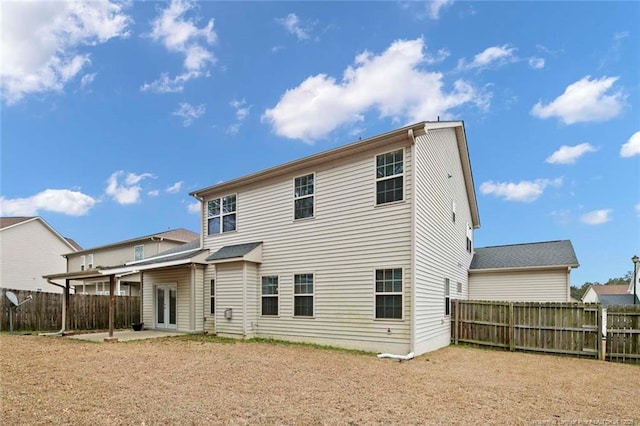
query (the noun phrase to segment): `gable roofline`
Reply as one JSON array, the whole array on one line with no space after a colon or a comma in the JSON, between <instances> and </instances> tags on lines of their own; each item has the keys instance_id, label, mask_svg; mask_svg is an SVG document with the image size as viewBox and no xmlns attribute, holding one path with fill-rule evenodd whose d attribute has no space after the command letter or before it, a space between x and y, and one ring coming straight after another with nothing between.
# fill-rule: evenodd
<instances>
[{"instance_id":1,"label":"gable roofline","mask_svg":"<svg viewBox=\"0 0 640 426\"><path fill-rule=\"evenodd\" d=\"M60 234L49 224L42 217L38 216L31 217L4 217L0 218L0 220L4 225L5 221L11 223L7 226L3 226L0 228L0 232L5 230L10 229L35 221L39 221L48 229L59 239L73 251L72 254L78 251L77 243L74 244ZM11 220L7 221L7 219L17 219L14 221Z\"/></svg>"},{"instance_id":2,"label":"gable roofline","mask_svg":"<svg viewBox=\"0 0 640 426\"><path fill-rule=\"evenodd\" d=\"M414 141L414 137L421 136L432 130L445 129L455 129L465 182L467 196L472 214L473 227L477 229L480 225L478 209L465 130L463 121L442 121L432 122L425 121L406 126L398 129L344 145L256 172L194 191L188 194L202 201L207 195L217 192L229 192L243 186L248 185L271 178L299 171L327 162L365 151L384 147L391 143L403 141Z\"/></svg>"},{"instance_id":3,"label":"gable roofline","mask_svg":"<svg viewBox=\"0 0 640 426\"><path fill-rule=\"evenodd\" d=\"M185 243L192 241L193 238L199 238L199 234L188 230L184 228L177 228L157 233L155 233L139 237L99 246L92 247L67 254L77 254L88 253L96 251L115 247L123 245L128 245L137 242L143 242L148 240L155 241L156 237L160 241L166 240L171 241ZM192 234L188 239L176 237L176 231L186 231Z\"/></svg>"}]
</instances>

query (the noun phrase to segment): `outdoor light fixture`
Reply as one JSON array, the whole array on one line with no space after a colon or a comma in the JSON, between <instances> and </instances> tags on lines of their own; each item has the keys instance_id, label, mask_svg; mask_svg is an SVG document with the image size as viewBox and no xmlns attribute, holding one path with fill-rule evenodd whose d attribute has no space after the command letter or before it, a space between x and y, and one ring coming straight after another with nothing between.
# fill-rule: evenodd
<instances>
[{"instance_id":1,"label":"outdoor light fixture","mask_svg":"<svg viewBox=\"0 0 640 426\"><path fill-rule=\"evenodd\" d=\"M640 260L637 255L634 255L631 259L634 265L633 282L633 291L634 299L633 301L634 305L637 304L637 265L639 260Z\"/></svg>"}]
</instances>

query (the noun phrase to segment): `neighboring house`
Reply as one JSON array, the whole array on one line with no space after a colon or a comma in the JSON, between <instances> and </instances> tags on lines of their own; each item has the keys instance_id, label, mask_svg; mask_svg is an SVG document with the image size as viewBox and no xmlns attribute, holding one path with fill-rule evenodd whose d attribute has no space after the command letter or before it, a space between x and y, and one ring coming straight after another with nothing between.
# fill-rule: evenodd
<instances>
[{"instance_id":1,"label":"neighboring house","mask_svg":"<svg viewBox=\"0 0 640 426\"><path fill-rule=\"evenodd\" d=\"M629 293L630 289L632 291L632 287L625 285L591 285L582 297L582 301L585 303L601 303L606 306L613 305L634 304L634 298L633 293Z\"/></svg>"},{"instance_id":2,"label":"neighboring house","mask_svg":"<svg viewBox=\"0 0 640 426\"><path fill-rule=\"evenodd\" d=\"M81 249L73 240L66 238L61 235L41 217L0 217L0 287L8 289L61 293L61 288L50 284L41 276L53 270L65 270L67 261L61 256L65 253L75 252Z\"/></svg>"},{"instance_id":3,"label":"neighboring house","mask_svg":"<svg viewBox=\"0 0 640 426\"><path fill-rule=\"evenodd\" d=\"M473 231L480 223L463 122L423 122L193 192L193 196L202 202L202 245L136 263L102 270L105 275L143 273L143 320L148 328L171 328L187 332L209 332L242 338L261 337L310 342L374 351L421 354L450 344L450 299L468 297L468 271L473 255Z\"/></svg>"},{"instance_id":4,"label":"neighboring house","mask_svg":"<svg viewBox=\"0 0 640 426\"><path fill-rule=\"evenodd\" d=\"M570 273L572 268L577 268L579 264L571 242L567 240L555 241L476 248L469 272L469 298L475 300L531 301L538 302L571 302L570 289Z\"/></svg>"},{"instance_id":5,"label":"neighboring house","mask_svg":"<svg viewBox=\"0 0 640 426\"><path fill-rule=\"evenodd\" d=\"M199 234L180 228L105 245L64 254L67 259L66 272L73 273L84 271L89 272L103 267L123 264L128 262L142 260L156 255L162 252L182 245L195 239L199 241ZM109 281L103 277L74 280L72 284L77 294L109 294ZM140 295L140 276L137 272L117 277L115 295Z\"/></svg>"}]
</instances>

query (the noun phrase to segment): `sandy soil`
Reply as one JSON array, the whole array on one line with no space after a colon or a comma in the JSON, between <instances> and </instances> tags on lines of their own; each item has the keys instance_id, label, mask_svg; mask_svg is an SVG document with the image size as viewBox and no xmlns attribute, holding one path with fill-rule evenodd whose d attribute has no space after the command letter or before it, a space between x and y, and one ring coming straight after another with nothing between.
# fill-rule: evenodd
<instances>
[{"instance_id":1,"label":"sandy soil","mask_svg":"<svg viewBox=\"0 0 640 426\"><path fill-rule=\"evenodd\" d=\"M458 347L451 347L421 356L409 362L377 359L374 355L342 352L305 346L250 342L224 343L189 337L178 337L114 344L77 341L66 338L0 335L1 425L71 424L75 425L156 424L518 424L640 424L640 367L599 361Z\"/></svg>"}]
</instances>

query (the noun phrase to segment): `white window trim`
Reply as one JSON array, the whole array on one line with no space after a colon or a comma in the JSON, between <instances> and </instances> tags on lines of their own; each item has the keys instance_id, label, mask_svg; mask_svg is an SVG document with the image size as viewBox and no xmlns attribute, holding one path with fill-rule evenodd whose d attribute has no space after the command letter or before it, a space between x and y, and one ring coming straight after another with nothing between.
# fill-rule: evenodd
<instances>
[{"instance_id":1,"label":"white window trim","mask_svg":"<svg viewBox=\"0 0 640 426\"><path fill-rule=\"evenodd\" d=\"M207 199L204 207L206 210L206 224L207 236L211 236L231 233L232 232L237 232L238 228L238 212L239 208L238 203L239 198L237 193L231 193L223 196ZM223 213L223 199L231 196L235 196L235 210L230 213ZM235 229L230 231L223 231L224 223L224 216L235 214L236 218ZM213 218L216 217L220 217L220 233L209 234L209 219ZM220 200L220 212L218 215L210 216L209 214L208 203L215 200Z\"/></svg>"},{"instance_id":2,"label":"white window trim","mask_svg":"<svg viewBox=\"0 0 640 426\"><path fill-rule=\"evenodd\" d=\"M135 245L134 248L134 261L144 260L144 244L140 244L142 245ZM142 249L142 257L139 259L136 258L136 251L140 246Z\"/></svg>"},{"instance_id":3,"label":"white window trim","mask_svg":"<svg viewBox=\"0 0 640 426\"><path fill-rule=\"evenodd\" d=\"M268 318L275 318L279 317L281 312L280 301L280 275L262 275L260 279L260 293L261 298L260 309L260 316ZM266 295L262 294L262 278L266 277L277 277L277 294L273 295L272 294ZM277 298L277 308L278 314L274 315L266 315L262 313L262 298L269 297L273 298L273 297ZM315 309L314 312L315 314Z\"/></svg>"},{"instance_id":4,"label":"white window trim","mask_svg":"<svg viewBox=\"0 0 640 426\"><path fill-rule=\"evenodd\" d=\"M94 266L94 255L92 254L88 254L87 257L88 258L87 263L87 268L85 269L92 269Z\"/></svg>"},{"instance_id":5,"label":"white window trim","mask_svg":"<svg viewBox=\"0 0 640 426\"><path fill-rule=\"evenodd\" d=\"M315 295L316 289L316 274L312 272L305 272L301 273L293 274L293 296L292 317L297 318L308 319L315 318L316 314L316 299ZM309 316L299 315L295 315L295 298L298 296L312 296L313 304L312 302L313 315ZM313 293L307 293L295 294L295 275L311 275L313 280Z\"/></svg>"},{"instance_id":6,"label":"white window trim","mask_svg":"<svg viewBox=\"0 0 640 426\"><path fill-rule=\"evenodd\" d=\"M81 255L80 260L81 262L80 267L80 271L84 271L86 268L86 257L85 255Z\"/></svg>"},{"instance_id":7,"label":"white window trim","mask_svg":"<svg viewBox=\"0 0 640 426\"><path fill-rule=\"evenodd\" d=\"M394 149L380 153L374 154L373 160L374 182L373 201L375 207L381 207L389 205L394 205L406 202L406 178L405 180L407 164L406 151L405 147L403 147L398 149ZM403 181L403 189L402 200L396 200L396 201L379 204L377 202L377 182L384 180L388 180L399 176L401 176ZM377 178L377 156L383 155L395 152L401 150L402 150L403 154L403 172L398 174L381 178Z\"/></svg>"},{"instance_id":8,"label":"white window trim","mask_svg":"<svg viewBox=\"0 0 640 426\"><path fill-rule=\"evenodd\" d=\"M317 173L314 172L296 176L292 179L293 185L293 221L302 221L311 219L315 218L316 212L316 174ZM303 218L295 218L295 201L299 199L308 198L313 197L313 212L312 216ZM305 177L308 176L313 176L313 194L296 197L295 192L296 188L296 184L295 182L297 178Z\"/></svg>"},{"instance_id":9,"label":"white window trim","mask_svg":"<svg viewBox=\"0 0 640 426\"><path fill-rule=\"evenodd\" d=\"M372 317L374 321L405 321L405 308L404 306L406 298L405 295L405 278L406 268L400 266L394 265L396 266L390 266L376 267L373 271L372 277L373 293L373 302ZM402 314L401 318L378 318L376 315L376 300L378 295L400 295L402 298ZM376 292L376 272L379 270L388 270L391 269L400 269L402 272L402 288L401 292Z\"/></svg>"}]
</instances>

